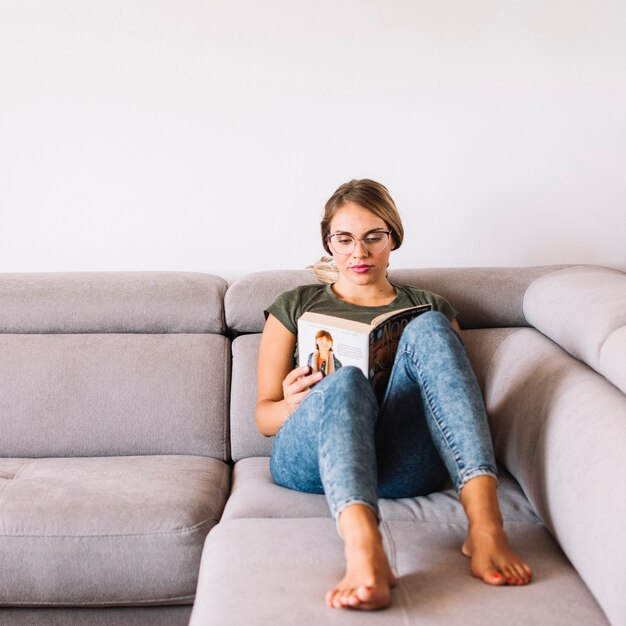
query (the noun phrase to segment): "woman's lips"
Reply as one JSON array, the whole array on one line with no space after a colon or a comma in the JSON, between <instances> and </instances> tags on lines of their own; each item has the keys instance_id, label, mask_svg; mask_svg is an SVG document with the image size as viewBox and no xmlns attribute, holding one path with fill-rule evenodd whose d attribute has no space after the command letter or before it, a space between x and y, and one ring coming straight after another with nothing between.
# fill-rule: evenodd
<instances>
[{"instance_id":1,"label":"woman's lips","mask_svg":"<svg viewBox=\"0 0 626 626\"><path fill-rule=\"evenodd\" d=\"M351 270L357 273L364 273L370 270L372 266L366 265L359 265L357 266L353 266L352 265Z\"/></svg>"}]
</instances>

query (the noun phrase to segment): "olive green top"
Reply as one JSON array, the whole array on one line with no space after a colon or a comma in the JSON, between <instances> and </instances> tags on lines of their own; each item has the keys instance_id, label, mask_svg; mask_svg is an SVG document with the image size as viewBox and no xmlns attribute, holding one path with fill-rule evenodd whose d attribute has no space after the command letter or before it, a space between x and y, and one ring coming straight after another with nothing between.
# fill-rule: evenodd
<instances>
[{"instance_id":1,"label":"olive green top","mask_svg":"<svg viewBox=\"0 0 626 626\"><path fill-rule=\"evenodd\" d=\"M310 311L323 314L331 315L369 324L377 316L388 312L421 304L432 304L432 310L443 312L451 322L457 316L457 312L446 299L430 291L418 289L409 286L392 284L397 294L395 299L389 304L381 306L361 306L342 301L333 292L330 284L311 284L297 287L281 294L268 309L264 311L266 319L270 313L275 317L293 334L297 336L297 320L304 313Z\"/></svg>"}]
</instances>

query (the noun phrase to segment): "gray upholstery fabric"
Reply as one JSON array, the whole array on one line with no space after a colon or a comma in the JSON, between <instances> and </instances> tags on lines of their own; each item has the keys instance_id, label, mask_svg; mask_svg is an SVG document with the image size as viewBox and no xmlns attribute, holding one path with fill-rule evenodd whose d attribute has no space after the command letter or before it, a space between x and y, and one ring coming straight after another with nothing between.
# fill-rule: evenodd
<instances>
[{"instance_id":1,"label":"gray upholstery fabric","mask_svg":"<svg viewBox=\"0 0 626 626\"><path fill-rule=\"evenodd\" d=\"M550 273L561 266L537 266L535 267L490 267L401 269L390 272L390 276L398 282L429 290L446 297L459 312L458 320L462 329L519 326L527 326L522 307L524 293L528 285L538 277Z\"/></svg>"},{"instance_id":2,"label":"gray upholstery fabric","mask_svg":"<svg viewBox=\"0 0 626 626\"><path fill-rule=\"evenodd\" d=\"M484 397L484 391L485 383L493 356L505 339L510 335L516 332L518 328L492 328L488 329L471 329L462 331L462 338L465 349Z\"/></svg>"},{"instance_id":3,"label":"gray upholstery fabric","mask_svg":"<svg viewBox=\"0 0 626 626\"><path fill-rule=\"evenodd\" d=\"M539 278L530 285L524 298L524 313L531 324L577 358L585 362L626 393L626 292L626 273L602 267L582 266L557 271Z\"/></svg>"},{"instance_id":4,"label":"gray upholstery fabric","mask_svg":"<svg viewBox=\"0 0 626 626\"><path fill-rule=\"evenodd\" d=\"M233 460L238 461L246 457L269 456L274 439L265 437L258 432L255 423L255 411L257 388L257 364L260 339L260 334L238 336L232 343L233 359L230 420L231 438L231 451ZM480 385L484 388L484 382L492 356L507 336L516 331L516 329L504 328L502 329L480 329L463 331L463 341Z\"/></svg>"},{"instance_id":5,"label":"gray upholstery fabric","mask_svg":"<svg viewBox=\"0 0 626 626\"><path fill-rule=\"evenodd\" d=\"M506 529L512 543L535 567L535 580L526 587L491 587L470 576L469 560L459 552L466 531L463 524L435 522L388 522L382 526L392 566L400 577L398 586L392 593L392 606L386 611L367 613L326 608L323 595L343 576L343 545L331 519L232 519L220 523L208 536L203 554L196 601L189 626L239 626L243 624L318 626L322 624L352 625L419 626L506 624L512 626L544 625L548 626L599 625L608 623L599 606L543 526L530 523L508 523Z\"/></svg>"},{"instance_id":6,"label":"gray upholstery fabric","mask_svg":"<svg viewBox=\"0 0 626 626\"><path fill-rule=\"evenodd\" d=\"M617 388L534 329L521 329L504 340L492 358L485 388L485 395L497 456L519 482L537 512L552 532L613 623L623 623L626 618L626 596L623 591L626 585L626 539L623 528L626 517L626 397Z\"/></svg>"},{"instance_id":7,"label":"gray upholstery fabric","mask_svg":"<svg viewBox=\"0 0 626 626\"><path fill-rule=\"evenodd\" d=\"M294 518L329 517L330 513L324 496L297 492L274 484L269 471L269 459L265 457L251 457L237 462L233 470L232 489L223 514L223 520L239 518ZM384 521L434 521L466 524L464 511L453 489L450 484L447 489L427 496L394 500L385 498L379 501L381 516ZM498 494L504 521L540 523L518 484L504 468L499 468L499 479Z\"/></svg>"},{"instance_id":8,"label":"gray upholstery fabric","mask_svg":"<svg viewBox=\"0 0 626 626\"><path fill-rule=\"evenodd\" d=\"M190 604L193 600L202 546L207 533L220 518L229 489L230 469L223 462L205 457L171 456L29 459L0 459L0 561L3 567L0 582L0 605L11 606L69 605L86 606L137 604Z\"/></svg>"},{"instance_id":9,"label":"gray upholstery fabric","mask_svg":"<svg viewBox=\"0 0 626 626\"><path fill-rule=\"evenodd\" d=\"M264 323L263 310L269 306L280 293L303 284L309 284L317 282L313 272L309 270L279 270L253 273L238 279L228 286L224 300L226 326L230 329L239 333L253 333L262 331Z\"/></svg>"},{"instance_id":10,"label":"gray upholstery fabric","mask_svg":"<svg viewBox=\"0 0 626 626\"><path fill-rule=\"evenodd\" d=\"M459 312L459 322L462 328L483 328L497 326L527 326L522 309L523 296L527 286L537 278L564 266L539 266L515 268L447 268L390 270L389 275L391 280L420 288L428 289L447 298ZM229 286L225 298L225 313L227 326L238 333L261 332L264 324L263 310L283 291L304 284L317 282L311 270L261 271L244 277Z\"/></svg>"},{"instance_id":11,"label":"gray upholstery fabric","mask_svg":"<svg viewBox=\"0 0 626 626\"><path fill-rule=\"evenodd\" d=\"M7 457L81 456L151 454L194 454L210 456L224 460L229 459L228 430L228 399L230 364L230 341L221 335L197 334L96 334L0 334L0 454Z\"/></svg>"},{"instance_id":12,"label":"gray upholstery fabric","mask_svg":"<svg viewBox=\"0 0 626 626\"><path fill-rule=\"evenodd\" d=\"M226 283L222 278L210 274L186 272L73 272L69 273L32 273L0 274L0 333L46 333L125 332L155 333L174 332L192 333L197 332L224 333L223 297L226 290Z\"/></svg>"},{"instance_id":13,"label":"gray upholstery fabric","mask_svg":"<svg viewBox=\"0 0 626 626\"><path fill-rule=\"evenodd\" d=\"M0 608L0 624L14 626L187 626L190 618L192 608L189 604L182 606L134 607L92 608Z\"/></svg>"},{"instance_id":14,"label":"gray upholstery fabric","mask_svg":"<svg viewBox=\"0 0 626 626\"><path fill-rule=\"evenodd\" d=\"M261 334L239 336L233 340L232 347L232 374L230 420L230 436L231 456L234 462L250 456L270 456L274 437L265 437L257 430L255 420L255 410L258 385L257 380L257 363Z\"/></svg>"}]
</instances>

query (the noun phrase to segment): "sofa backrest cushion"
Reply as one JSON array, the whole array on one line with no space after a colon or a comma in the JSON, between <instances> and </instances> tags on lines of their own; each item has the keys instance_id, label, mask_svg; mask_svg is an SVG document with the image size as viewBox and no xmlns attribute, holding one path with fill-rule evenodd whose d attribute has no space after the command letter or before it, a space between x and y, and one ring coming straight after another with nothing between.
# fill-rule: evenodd
<instances>
[{"instance_id":1,"label":"sofa backrest cushion","mask_svg":"<svg viewBox=\"0 0 626 626\"><path fill-rule=\"evenodd\" d=\"M229 338L217 333L223 329L223 300L226 284L221 278L200 274L142 273L119 275L10 275L0 276L0 457L91 456L158 454L204 455L227 461L230 457L228 427L231 348ZM32 302L29 308L29 285L33 286Z\"/></svg>"},{"instance_id":2,"label":"sofa backrest cushion","mask_svg":"<svg viewBox=\"0 0 626 626\"><path fill-rule=\"evenodd\" d=\"M459 311L459 322L462 328L514 327L528 325L523 314L523 298L528 285L541 276L564 266L540 266L515 268L459 268L403 269L389 271L390 281L430 290L443 296ZM237 333L248 333L261 332L264 324L263 310L267 308L280 293L297 286L317 282L311 270L283 270L259 272L243 277L230 285L225 297L225 313L227 327Z\"/></svg>"},{"instance_id":3,"label":"sofa backrest cushion","mask_svg":"<svg viewBox=\"0 0 626 626\"><path fill-rule=\"evenodd\" d=\"M613 269L594 266L575 266L557 270L541 276L530 285L524 297L523 307L526 318L534 327L549 337L572 355L590 366L626 393L626 273Z\"/></svg>"},{"instance_id":4,"label":"sofa backrest cushion","mask_svg":"<svg viewBox=\"0 0 626 626\"><path fill-rule=\"evenodd\" d=\"M225 333L223 299L227 284L222 278L208 274L188 272L72 272L68 273L12 273L0 274L0 333L122 333L126 332L153 333Z\"/></svg>"}]
</instances>

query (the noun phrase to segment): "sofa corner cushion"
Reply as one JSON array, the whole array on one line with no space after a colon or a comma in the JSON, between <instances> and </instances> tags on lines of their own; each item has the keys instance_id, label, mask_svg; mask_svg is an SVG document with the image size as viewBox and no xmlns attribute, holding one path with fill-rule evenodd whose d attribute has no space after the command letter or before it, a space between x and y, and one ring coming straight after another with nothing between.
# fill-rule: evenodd
<instances>
[{"instance_id":1,"label":"sofa corner cushion","mask_svg":"<svg viewBox=\"0 0 626 626\"><path fill-rule=\"evenodd\" d=\"M560 269L539 277L528 288L524 297L524 314L529 323L573 355L600 373L626 393L626 342L623 335L626 324L626 273L611 268L584 265Z\"/></svg>"},{"instance_id":2,"label":"sofa corner cushion","mask_svg":"<svg viewBox=\"0 0 626 626\"><path fill-rule=\"evenodd\" d=\"M182 456L22 459L0 459L0 551L2 566L0 582L0 606L96 606L192 603L203 542L208 532L219 521L229 489L230 469L221 461L206 457Z\"/></svg>"},{"instance_id":3,"label":"sofa corner cushion","mask_svg":"<svg viewBox=\"0 0 626 626\"><path fill-rule=\"evenodd\" d=\"M534 567L535 581L524 587L491 587L471 576L469 561L460 551L467 525L450 523L384 522L381 527L388 555L398 578L398 585L392 592L392 604L387 610L369 613L365 621L373 626L463 624L467 626L501 623L567 626L608 623L593 597L544 527L530 522L505 525L511 541ZM339 611L325 606L324 596L344 574L343 547L333 521L329 519L233 519L221 522L208 536L203 553L196 596L190 626L237 626L249 624L293 625L295 615L300 626L314 626L331 623L359 626L364 623L364 615L358 611Z\"/></svg>"}]
</instances>

